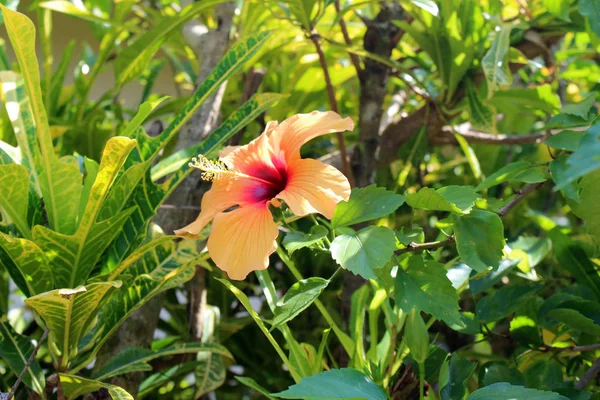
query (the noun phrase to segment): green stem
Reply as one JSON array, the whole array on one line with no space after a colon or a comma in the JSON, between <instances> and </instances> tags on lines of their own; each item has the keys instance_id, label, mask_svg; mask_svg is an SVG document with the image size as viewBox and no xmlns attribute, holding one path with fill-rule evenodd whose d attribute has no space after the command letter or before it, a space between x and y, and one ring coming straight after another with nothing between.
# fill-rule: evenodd
<instances>
[{"instance_id":1,"label":"green stem","mask_svg":"<svg viewBox=\"0 0 600 400\"><path fill-rule=\"evenodd\" d=\"M419 386L420 400L424 400L424 381L425 369L424 362L420 362L419 365Z\"/></svg>"},{"instance_id":2,"label":"green stem","mask_svg":"<svg viewBox=\"0 0 600 400\"><path fill-rule=\"evenodd\" d=\"M343 346L348 355L352 356L354 354L355 346L350 337L341 330L323 304L320 300L316 299L314 303L324 318L331 327ZM300 280L304 279L301 274L287 254L279 246L276 251L280 258L297 280Z\"/></svg>"}]
</instances>

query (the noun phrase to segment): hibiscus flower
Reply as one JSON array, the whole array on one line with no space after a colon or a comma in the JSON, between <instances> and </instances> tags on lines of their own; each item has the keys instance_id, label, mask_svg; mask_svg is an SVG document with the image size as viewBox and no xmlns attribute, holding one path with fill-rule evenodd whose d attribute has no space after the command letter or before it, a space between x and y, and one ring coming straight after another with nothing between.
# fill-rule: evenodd
<instances>
[{"instance_id":1,"label":"hibiscus flower","mask_svg":"<svg viewBox=\"0 0 600 400\"><path fill-rule=\"evenodd\" d=\"M272 217L269 206L279 207L282 199L296 216L303 216L313 213L319 213L330 220L338 203L349 198L351 189L347 178L338 170L317 160L300 158L300 149L303 144L320 135L354 129L354 124L350 118L342 118L335 112L314 112L307 114L298 114L282 122L270 121L261 135L247 145L227 147L221 151L219 161L210 161L201 155L192 160L191 166L203 171L202 177L213 182L210 190L203 196L200 214L193 223L175 232L179 237L196 238L200 231L212 220L212 228L207 245L209 254L217 266L227 272L230 279L243 280L251 271L267 269L270 257L277 247L278 228Z\"/></svg>"}]
</instances>

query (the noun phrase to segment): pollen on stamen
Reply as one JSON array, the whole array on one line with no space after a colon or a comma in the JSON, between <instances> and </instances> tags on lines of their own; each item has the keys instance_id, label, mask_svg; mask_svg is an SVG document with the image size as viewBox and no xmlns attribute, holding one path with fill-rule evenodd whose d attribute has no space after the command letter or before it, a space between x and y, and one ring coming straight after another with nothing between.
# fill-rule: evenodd
<instances>
[{"instance_id":1,"label":"pollen on stamen","mask_svg":"<svg viewBox=\"0 0 600 400\"><path fill-rule=\"evenodd\" d=\"M230 172L226 164L221 161L217 160L211 160L207 158L204 155L200 154L196 157L192 158L190 163L188 164L190 167L198 169L202 171L201 178L206 181L212 181L220 178L224 175L230 173Z\"/></svg>"}]
</instances>

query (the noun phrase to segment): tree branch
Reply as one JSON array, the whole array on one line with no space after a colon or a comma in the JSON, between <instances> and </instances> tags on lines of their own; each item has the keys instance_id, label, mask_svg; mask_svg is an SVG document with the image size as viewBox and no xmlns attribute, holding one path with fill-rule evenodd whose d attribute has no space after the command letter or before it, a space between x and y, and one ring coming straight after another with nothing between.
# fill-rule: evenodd
<instances>
[{"instance_id":1,"label":"tree branch","mask_svg":"<svg viewBox=\"0 0 600 400\"><path fill-rule=\"evenodd\" d=\"M422 250L430 250L439 248L444 247L455 242L454 236L450 236L448 239L439 241L429 242L424 243L420 244L413 242L409 243L407 247L395 251L395 255L399 255L410 252L414 252Z\"/></svg>"},{"instance_id":2,"label":"tree branch","mask_svg":"<svg viewBox=\"0 0 600 400\"><path fill-rule=\"evenodd\" d=\"M536 183L530 184L521 189L517 192L517 196L499 210L498 215L502 218L513 208L525 197L530 193L534 191L545 183L543 182Z\"/></svg>"},{"instance_id":3,"label":"tree branch","mask_svg":"<svg viewBox=\"0 0 600 400\"><path fill-rule=\"evenodd\" d=\"M339 20L339 24L345 41L347 45L352 46L352 41L349 35L344 19L340 16ZM360 60L359 56L351 52L348 52L351 60L356 70L358 77L364 72L360 64ZM335 5L336 11L339 15L341 11L340 1L339 0L335 0Z\"/></svg>"},{"instance_id":4,"label":"tree branch","mask_svg":"<svg viewBox=\"0 0 600 400\"><path fill-rule=\"evenodd\" d=\"M600 359L597 359L593 365L588 370L575 385L575 388L579 390L583 390L592 380L594 380L600 371Z\"/></svg>"},{"instance_id":5,"label":"tree branch","mask_svg":"<svg viewBox=\"0 0 600 400\"><path fill-rule=\"evenodd\" d=\"M542 348L546 351L556 351L561 352L565 351L570 352L584 352L591 351L600 350L600 344L586 345L579 346L573 345L575 346L561 347L556 347L544 344L543 343Z\"/></svg>"},{"instance_id":6,"label":"tree branch","mask_svg":"<svg viewBox=\"0 0 600 400\"><path fill-rule=\"evenodd\" d=\"M49 332L49 328L46 328L43 333L41 337L34 348L33 351L19 375L17 379L7 396L7 400L11 400L15 394L16 391L27 371L30 367L34 360L42 344L47 337Z\"/></svg>"}]
</instances>

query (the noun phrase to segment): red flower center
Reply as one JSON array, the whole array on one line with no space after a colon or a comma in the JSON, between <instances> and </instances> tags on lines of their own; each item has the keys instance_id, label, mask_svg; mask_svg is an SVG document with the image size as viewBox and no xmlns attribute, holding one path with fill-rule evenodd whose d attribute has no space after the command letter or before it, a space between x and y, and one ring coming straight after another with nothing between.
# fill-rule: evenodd
<instances>
[{"instance_id":1,"label":"red flower center","mask_svg":"<svg viewBox=\"0 0 600 400\"><path fill-rule=\"evenodd\" d=\"M249 171L247 174L255 178L255 182L252 186L250 195L253 202L260 202L272 200L274 198L286 188L288 181L288 172L284 163L280 162L274 162L275 166L263 164L258 164Z\"/></svg>"}]
</instances>

